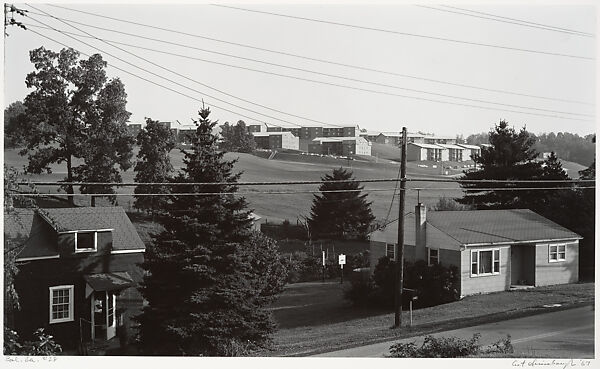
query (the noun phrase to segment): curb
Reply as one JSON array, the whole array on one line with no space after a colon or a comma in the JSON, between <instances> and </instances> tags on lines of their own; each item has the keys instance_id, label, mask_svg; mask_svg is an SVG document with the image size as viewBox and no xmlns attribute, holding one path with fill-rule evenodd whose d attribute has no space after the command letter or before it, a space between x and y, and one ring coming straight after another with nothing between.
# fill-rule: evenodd
<instances>
[{"instance_id":1,"label":"curb","mask_svg":"<svg viewBox=\"0 0 600 369\"><path fill-rule=\"evenodd\" d=\"M310 350L285 354L273 355L276 357L305 357L330 352L364 346L378 343L391 342L403 339L468 327L484 324L541 314L577 308L585 306L594 306L594 301L582 301L554 307L546 307L540 306L517 310L513 310L473 317L465 319L463 318L451 319L443 321L427 323L422 325L413 326L414 331L409 331L399 335L382 338L369 339L358 343L349 343L334 347Z\"/></svg>"}]
</instances>

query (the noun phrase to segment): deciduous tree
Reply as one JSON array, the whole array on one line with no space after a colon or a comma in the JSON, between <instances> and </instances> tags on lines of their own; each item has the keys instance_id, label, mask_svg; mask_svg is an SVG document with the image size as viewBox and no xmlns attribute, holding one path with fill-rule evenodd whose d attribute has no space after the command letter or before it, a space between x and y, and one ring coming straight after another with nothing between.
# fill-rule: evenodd
<instances>
[{"instance_id":1,"label":"deciduous tree","mask_svg":"<svg viewBox=\"0 0 600 369\"><path fill-rule=\"evenodd\" d=\"M170 151L175 148L175 138L169 128L158 122L147 118L145 128L140 131L137 136L137 141L139 145L138 160L134 169L136 173L135 177L135 181L139 183L161 183L166 182L171 178L173 169L170 160ZM166 196L135 196L135 201L134 206L139 209L154 212L165 207L168 200ZM168 193L170 188L166 186L153 185L149 186L137 186L134 191L136 194L153 193Z\"/></svg>"},{"instance_id":2,"label":"deciduous tree","mask_svg":"<svg viewBox=\"0 0 600 369\"><path fill-rule=\"evenodd\" d=\"M26 80L27 87L34 90L23 100L27 111L26 118L17 128L27 147L20 152L28 157L27 171L31 173L51 172L50 165L65 163L67 174L65 180L69 182L76 180L109 182L118 178L113 171L115 164L126 170L131 154L126 152L131 148L125 135L124 123L130 115L125 109L125 95L122 83L117 78L107 84L105 69L106 64L98 53L79 61L79 53L72 49L63 49L58 53L41 47L30 51L30 61L34 64L35 70L27 75ZM83 187L83 192L105 191L105 188ZM78 159L83 159L86 163L78 170L74 163ZM74 191L72 185L63 185L68 194L72 195ZM73 197L69 195L69 201L73 204Z\"/></svg>"}]
</instances>

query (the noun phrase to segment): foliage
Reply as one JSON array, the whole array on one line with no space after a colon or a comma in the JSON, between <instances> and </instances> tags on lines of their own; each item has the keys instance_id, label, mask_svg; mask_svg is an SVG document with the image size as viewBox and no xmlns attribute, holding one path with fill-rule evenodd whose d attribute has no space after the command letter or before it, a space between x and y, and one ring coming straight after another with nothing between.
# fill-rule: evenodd
<instances>
[{"instance_id":1,"label":"foliage","mask_svg":"<svg viewBox=\"0 0 600 369\"><path fill-rule=\"evenodd\" d=\"M125 109L126 97L122 83L116 78L107 83L105 70L106 64L98 53L79 61L79 53L72 49L63 49L57 53L41 47L30 51L30 61L34 64L35 70L26 76L26 86L34 90L25 97L24 104L27 110L26 119L20 120L14 134L25 142L26 146L19 154L28 156L27 172L38 174L44 171L51 173L50 164L66 162L66 181L71 182L76 179L81 181L98 180L105 182L113 180L120 180L115 174L115 164L125 171L130 166L131 137L125 137L126 131L124 124L130 115ZM81 190L87 192L103 192L109 189L83 186ZM78 168L72 163L75 158L84 159L84 164ZM73 194L73 185L63 185L68 194ZM69 201L73 203L73 197L69 195Z\"/></svg>"},{"instance_id":2,"label":"foliage","mask_svg":"<svg viewBox=\"0 0 600 369\"><path fill-rule=\"evenodd\" d=\"M134 180L139 183L161 183L166 182L170 179L173 168L170 161L170 152L175 146L175 139L169 128L157 121L146 118L146 127L139 132L136 139L140 147L137 155L138 159L134 169L136 174ZM135 196L134 206L138 209L153 212L163 208L167 202L167 196ZM153 193L169 193L169 188L165 186L152 185L150 186L137 186L134 191L136 194Z\"/></svg>"},{"instance_id":3,"label":"foliage","mask_svg":"<svg viewBox=\"0 0 600 369\"><path fill-rule=\"evenodd\" d=\"M19 126L23 123L22 122L26 117L26 108L24 104L20 101L15 101L8 106L4 111L4 121L5 143L5 147L9 148L16 147L23 145L23 138L18 134L19 130Z\"/></svg>"},{"instance_id":4,"label":"foliage","mask_svg":"<svg viewBox=\"0 0 600 369\"><path fill-rule=\"evenodd\" d=\"M5 326L4 329L4 355L44 356L48 356L55 355L62 351L62 347L54 341L53 336L46 334L43 328L38 328L33 335L34 341L29 341L21 342L20 343L18 333Z\"/></svg>"},{"instance_id":5,"label":"foliage","mask_svg":"<svg viewBox=\"0 0 600 369\"><path fill-rule=\"evenodd\" d=\"M217 152L217 139L211 132L216 123L209 120L210 109L204 107L199 113L198 128L192 138L192 149L184 152L184 167L174 181L194 183L219 183L212 185L192 185L178 188L178 192L193 192L216 193L211 196L171 196L160 221L166 230L157 235L147 249L143 266L148 273L141 285L140 289L148 304L136 319L140 323L139 342L142 353L153 355L208 355L212 356L241 355L254 348L267 345L274 325L266 306L280 290L285 273L280 262L276 245L264 236L253 235L246 200L230 193L237 191L236 183L240 175L232 173L234 161L224 161L224 152Z\"/></svg>"},{"instance_id":6,"label":"foliage","mask_svg":"<svg viewBox=\"0 0 600 369\"><path fill-rule=\"evenodd\" d=\"M425 336L422 346L418 348L415 342L403 343L399 343L395 344L390 347L390 357L395 358L447 358L470 357L476 356L482 354L490 354L494 353L509 354L514 351L509 335L504 339L498 341L487 347L483 347L479 344L480 334L476 332L471 339L463 339L456 337L436 337L429 335Z\"/></svg>"},{"instance_id":7,"label":"foliage","mask_svg":"<svg viewBox=\"0 0 600 369\"><path fill-rule=\"evenodd\" d=\"M323 182L319 188L321 195L315 195L311 209L311 214L308 221L312 239L324 238L347 239L355 238L365 239L370 228L371 223L375 219L370 208L371 203L366 201L367 194L360 194L363 188L358 181L353 181L352 172L341 168L334 170L332 174L328 174L321 178ZM351 181L349 182L331 182L333 181ZM339 192L328 192L330 191L341 191Z\"/></svg>"},{"instance_id":8,"label":"foliage","mask_svg":"<svg viewBox=\"0 0 600 369\"><path fill-rule=\"evenodd\" d=\"M485 132L481 132L483 133L473 134L469 135L466 139L466 143L471 145L475 145L488 144L489 142L489 133Z\"/></svg>"},{"instance_id":9,"label":"foliage","mask_svg":"<svg viewBox=\"0 0 600 369\"><path fill-rule=\"evenodd\" d=\"M118 79L112 79L99 91L94 111L86 113L87 127L87 136L82 151L83 164L74 169L75 179L84 182L122 182L120 170L125 171L131 167L132 149L135 139L128 134L126 123L131 115L126 110L126 95L123 83ZM81 185L80 189L81 193L116 193L111 185ZM114 204L115 196L108 196ZM92 196L92 207L95 201Z\"/></svg>"},{"instance_id":10,"label":"foliage","mask_svg":"<svg viewBox=\"0 0 600 369\"><path fill-rule=\"evenodd\" d=\"M445 267L439 264L428 266L425 261L420 260L413 263L405 262L404 273L404 288L416 290L418 299L413 302L413 306L417 308L433 306L458 300L459 296L459 273L456 266ZM375 267L372 277L368 280L359 279L352 281L352 287L345 293L345 297L358 306L381 306L392 307L394 303L394 280L395 276L394 263L389 257L382 257ZM404 296L402 302L403 306L408 307L409 302L408 296Z\"/></svg>"},{"instance_id":11,"label":"foliage","mask_svg":"<svg viewBox=\"0 0 600 369\"><path fill-rule=\"evenodd\" d=\"M489 134L490 148L482 148L480 156L474 159L480 170L466 172L463 179L472 181L483 180L552 180L568 178L554 154L544 162L534 160L539 156L533 146L535 142L535 137L531 135L523 128L518 132L513 128L509 127L507 121L501 121ZM534 189L512 190L485 190L490 187L490 183L482 182L474 182L466 183L462 182L460 186L471 191L465 193L463 198L457 199L459 203L472 206L478 209L498 209L527 208L537 212L546 207L552 194L545 191L539 191ZM515 183L508 185L512 188L559 187L565 185L554 183Z\"/></svg>"},{"instance_id":12,"label":"foliage","mask_svg":"<svg viewBox=\"0 0 600 369\"><path fill-rule=\"evenodd\" d=\"M231 125L227 122L221 126L221 131L222 141L220 147L227 151L236 152L251 153L255 147L255 142L251 134L247 128L244 121L240 120L235 126Z\"/></svg>"},{"instance_id":13,"label":"foliage","mask_svg":"<svg viewBox=\"0 0 600 369\"><path fill-rule=\"evenodd\" d=\"M471 210L470 206L466 205L459 204L455 199L442 196L444 197L439 198L437 203L433 206L431 210L436 211L456 211Z\"/></svg>"},{"instance_id":14,"label":"foliage","mask_svg":"<svg viewBox=\"0 0 600 369\"><path fill-rule=\"evenodd\" d=\"M552 133L544 133L536 136L536 140L535 149L540 152L555 152L558 157L564 160L575 162L588 167L594 160L595 156L595 146L592 138L596 135L589 135L582 137L577 134L564 132Z\"/></svg>"}]
</instances>

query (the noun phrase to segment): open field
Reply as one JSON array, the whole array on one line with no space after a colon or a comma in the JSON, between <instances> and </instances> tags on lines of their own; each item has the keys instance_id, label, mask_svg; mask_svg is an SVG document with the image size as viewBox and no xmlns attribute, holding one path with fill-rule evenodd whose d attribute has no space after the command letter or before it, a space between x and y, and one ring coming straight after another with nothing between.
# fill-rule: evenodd
<instances>
[{"instance_id":1,"label":"open field","mask_svg":"<svg viewBox=\"0 0 600 369\"><path fill-rule=\"evenodd\" d=\"M397 178L400 164L388 161L378 162L356 160L352 161L330 158L314 158L306 155L278 154L275 160L269 160L248 154L238 153L227 153L226 159L239 159L235 166L235 171L242 172L241 181L302 181L307 180L318 181L323 176L336 168L342 167L351 169L357 179L386 178ZM262 217L261 221L277 222L287 219L293 222L309 215L313 194L306 192L318 190L318 185L292 185L288 186L245 186L240 188L256 213ZM434 205L440 197L462 197L462 192L456 183L410 182L407 184L406 205L406 212L412 211L418 200L427 205ZM389 207L396 183L388 183L364 183L365 190L369 193L368 200L372 202L372 210L377 219L396 219L398 214L398 201ZM432 168L432 163L426 168L417 166L413 161L407 164L408 178L444 178L440 174L440 168ZM64 164L59 165L53 164L51 174L32 175L28 177L34 181L58 181L65 177L66 170ZM20 169L27 163L26 158L19 156L17 150L4 150L5 163ZM171 151L172 163L176 170L181 169L183 156L179 150ZM131 196L118 197L118 204L129 209L133 201ZM133 182L134 173L132 169L122 173L123 182ZM573 163L564 163L570 169L569 173L575 173L583 167ZM77 204L89 204L89 197L76 197ZM56 187L39 187L40 192L56 192ZM116 190L120 193L133 193L132 186ZM462 169L450 169L448 174L460 174ZM276 191L297 192L290 194L279 194L267 193Z\"/></svg>"},{"instance_id":2,"label":"open field","mask_svg":"<svg viewBox=\"0 0 600 369\"><path fill-rule=\"evenodd\" d=\"M293 222L298 218L309 215L313 194L305 192L318 190L318 185L294 185L290 186L246 186L240 188L240 192L251 192L244 195L257 214L263 217L262 221L281 221L286 218ZM296 162L277 160L269 160L248 154L238 153L228 153L225 158L230 159L239 158L234 170L243 172L241 181L287 181L320 180L322 176L341 166L347 168L349 163L345 160L334 161L330 164ZM372 202L372 211L377 218L384 219L387 215L395 183L366 183L365 188L369 193L368 200ZM391 164L350 161L351 169L357 179L382 178L397 178L399 168L399 164ZM455 183L407 183L407 188L421 187L433 189L433 191L420 191L420 201L430 205L435 204L439 196L461 196L462 192ZM53 164L51 174L32 175L28 177L34 181L61 181L66 175L65 165ZM5 150L5 163L20 169L26 164L26 158L19 156L16 150ZM417 191L408 191L406 198L406 208L409 212L417 204ZM414 165L408 165L408 174L421 177L431 173ZM176 170L181 168L183 155L174 149L171 154L173 164ZM124 182L133 182L134 173L132 169L121 174ZM118 197L118 203L128 209L132 197ZM270 191L303 191L305 193L280 194L258 193ZM390 213L390 219L396 219L398 210L397 200L395 201ZM40 192L56 192L56 187L39 187ZM79 204L89 204L89 197L76 197ZM134 190L130 186L116 190L120 193L129 193ZM381 189L385 191L372 191Z\"/></svg>"},{"instance_id":3,"label":"open field","mask_svg":"<svg viewBox=\"0 0 600 369\"><path fill-rule=\"evenodd\" d=\"M300 283L287 286L284 292L272 308L275 318L279 325L279 329L274 335L274 346L272 351L257 353L261 356L307 355L383 341L396 338L403 338L522 316L553 309L542 306L550 304L561 304L556 309L594 303L594 283L586 283L540 287L532 289L469 296L459 301L413 311L414 327L405 327L400 330L390 329L394 321L394 314L390 311L353 308L347 301L343 300L343 288L338 282L330 281L325 283L317 282ZM403 312L403 323L408 321L408 312Z\"/></svg>"}]
</instances>

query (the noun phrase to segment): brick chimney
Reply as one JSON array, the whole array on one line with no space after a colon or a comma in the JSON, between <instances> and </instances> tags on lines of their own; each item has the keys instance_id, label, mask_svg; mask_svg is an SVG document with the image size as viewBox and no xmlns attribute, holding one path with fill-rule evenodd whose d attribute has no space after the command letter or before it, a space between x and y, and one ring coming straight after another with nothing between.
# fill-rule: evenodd
<instances>
[{"instance_id":1,"label":"brick chimney","mask_svg":"<svg viewBox=\"0 0 600 369\"><path fill-rule=\"evenodd\" d=\"M415 230L416 252L416 259L426 259L426 207L423 203L418 203L415 207Z\"/></svg>"}]
</instances>

